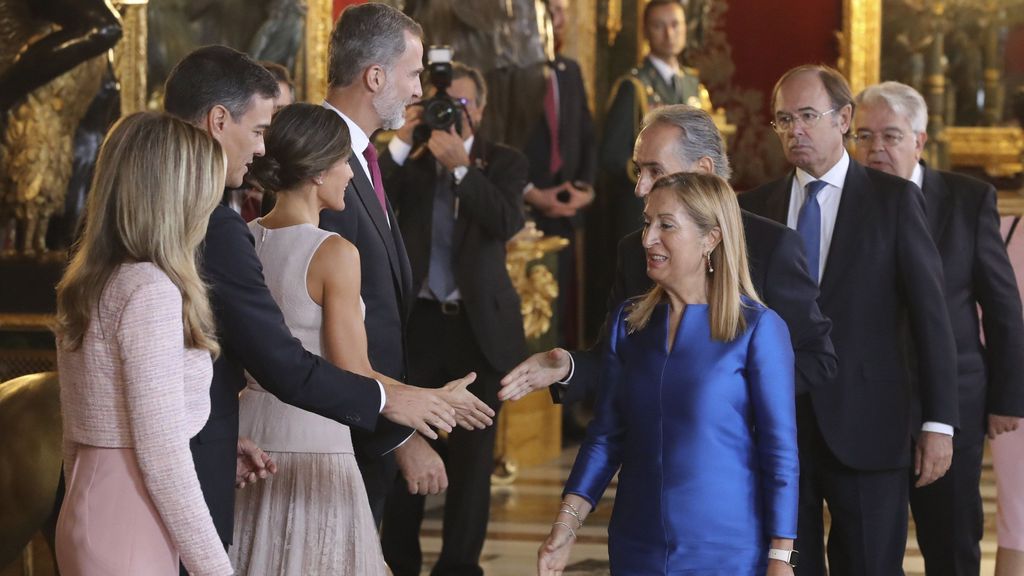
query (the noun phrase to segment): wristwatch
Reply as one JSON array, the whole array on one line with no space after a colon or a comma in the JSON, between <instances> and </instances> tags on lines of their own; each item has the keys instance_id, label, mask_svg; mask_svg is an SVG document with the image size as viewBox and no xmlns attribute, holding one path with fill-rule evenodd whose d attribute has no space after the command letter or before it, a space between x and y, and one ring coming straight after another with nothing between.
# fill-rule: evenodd
<instances>
[{"instance_id":1,"label":"wristwatch","mask_svg":"<svg viewBox=\"0 0 1024 576\"><path fill-rule=\"evenodd\" d=\"M798 552L795 550L787 550L771 548L768 553L769 560L779 560L785 562L792 567L797 567Z\"/></svg>"}]
</instances>

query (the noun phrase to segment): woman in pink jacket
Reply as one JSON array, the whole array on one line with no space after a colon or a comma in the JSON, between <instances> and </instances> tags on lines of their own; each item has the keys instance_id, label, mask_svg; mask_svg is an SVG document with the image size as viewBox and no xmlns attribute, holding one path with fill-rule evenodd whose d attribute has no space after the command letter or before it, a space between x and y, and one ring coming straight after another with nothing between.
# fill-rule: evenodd
<instances>
[{"instance_id":1,"label":"woman in pink jacket","mask_svg":"<svg viewBox=\"0 0 1024 576\"><path fill-rule=\"evenodd\" d=\"M196 250L204 236L209 216L223 194L226 162L220 146L209 135L182 121L152 113L139 113L124 118L112 128L100 152L81 235L70 264L57 289L57 355L60 374L67 493L58 522L56 548L59 569L64 576L177 576L180 560L193 576L226 576L234 573L225 550L217 535L194 469L188 441L206 422L210 408L211 355L218 354L210 306L195 263Z\"/></svg>"}]
</instances>

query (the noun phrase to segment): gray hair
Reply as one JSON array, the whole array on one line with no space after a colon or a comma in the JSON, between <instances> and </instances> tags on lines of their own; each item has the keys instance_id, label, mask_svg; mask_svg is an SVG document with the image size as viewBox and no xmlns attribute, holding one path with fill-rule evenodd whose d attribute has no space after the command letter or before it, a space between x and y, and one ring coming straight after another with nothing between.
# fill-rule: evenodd
<instances>
[{"instance_id":1,"label":"gray hair","mask_svg":"<svg viewBox=\"0 0 1024 576\"><path fill-rule=\"evenodd\" d=\"M671 105L657 108L646 115L642 123L641 130L655 124L665 124L679 128L682 136L676 143L686 163L695 164L701 157L707 157L713 162L715 174L727 181L731 178L732 171L728 157L725 152L725 145L721 134L710 115L701 109L686 105Z\"/></svg>"},{"instance_id":2,"label":"gray hair","mask_svg":"<svg viewBox=\"0 0 1024 576\"><path fill-rule=\"evenodd\" d=\"M390 71L406 49L405 31L421 39L423 35L421 26L402 12L385 4L368 3L348 7L342 12L331 35L329 47L328 81L330 87L342 87L349 86L358 79L365 69L373 65L379 65Z\"/></svg>"},{"instance_id":3,"label":"gray hair","mask_svg":"<svg viewBox=\"0 0 1024 576\"><path fill-rule=\"evenodd\" d=\"M926 102L920 93L912 87L905 84L893 81L886 81L866 88L857 95L856 101L859 106L873 106L881 104L886 106L894 113L907 119L913 131L917 133L927 132L928 112Z\"/></svg>"}]
</instances>

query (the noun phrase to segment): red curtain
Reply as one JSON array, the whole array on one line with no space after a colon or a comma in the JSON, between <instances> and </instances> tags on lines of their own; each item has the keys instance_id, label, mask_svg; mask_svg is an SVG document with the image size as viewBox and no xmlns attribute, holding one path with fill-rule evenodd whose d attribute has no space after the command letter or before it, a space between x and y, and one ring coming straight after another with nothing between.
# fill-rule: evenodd
<instances>
[{"instance_id":1,"label":"red curtain","mask_svg":"<svg viewBox=\"0 0 1024 576\"><path fill-rule=\"evenodd\" d=\"M333 20L336 21L342 10L346 7L350 5L365 3L366 0L333 0Z\"/></svg>"}]
</instances>

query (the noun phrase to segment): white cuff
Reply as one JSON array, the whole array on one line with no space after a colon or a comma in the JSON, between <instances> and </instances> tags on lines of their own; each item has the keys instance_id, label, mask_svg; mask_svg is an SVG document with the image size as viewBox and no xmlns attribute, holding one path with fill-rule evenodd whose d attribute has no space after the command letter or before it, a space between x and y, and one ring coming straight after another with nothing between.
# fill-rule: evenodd
<instances>
[{"instance_id":1,"label":"white cuff","mask_svg":"<svg viewBox=\"0 0 1024 576\"><path fill-rule=\"evenodd\" d=\"M456 186L462 183L461 182L465 177L468 172L468 166L456 166L452 172Z\"/></svg>"},{"instance_id":2,"label":"white cuff","mask_svg":"<svg viewBox=\"0 0 1024 576\"><path fill-rule=\"evenodd\" d=\"M942 434L949 436L954 436L954 427L949 425L937 422L924 422L921 429L924 432L930 432Z\"/></svg>"},{"instance_id":3,"label":"white cuff","mask_svg":"<svg viewBox=\"0 0 1024 576\"><path fill-rule=\"evenodd\" d=\"M568 385L574 374L575 367L573 358L570 352L569 356L570 360L570 371L567 377L562 380L555 382L563 385Z\"/></svg>"},{"instance_id":4,"label":"white cuff","mask_svg":"<svg viewBox=\"0 0 1024 576\"><path fill-rule=\"evenodd\" d=\"M532 182L528 182L524 187L522 193L523 197L536 187L535 186Z\"/></svg>"},{"instance_id":5,"label":"white cuff","mask_svg":"<svg viewBox=\"0 0 1024 576\"><path fill-rule=\"evenodd\" d=\"M408 435L406 439L391 449L384 453L387 454L392 452L406 443L417 433L414 431Z\"/></svg>"},{"instance_id":6,"label":"white cuff","mask_svg":"<svg viewBox=\"0 0 1024 576\"><path fill-rule=\"evenodd\" d=\"M405 142L397 136L392 137L389 143L388 148L391 158L398 166L402 166L408 157L412 149L412 145Z\"/></svg>"},{"instance_id":7,"label":"white cuff","mask_svg":"<svg viewBox=\"0 0 1024 576\"><path fill-rule=\"evenodd\" d=\"M382 384L379 380L375 380L379 386L380 392L381 397L380 406L378 413L382 413L384 407L386 403L386 395L385 390Z\"/></svg>"}]
</instances>

